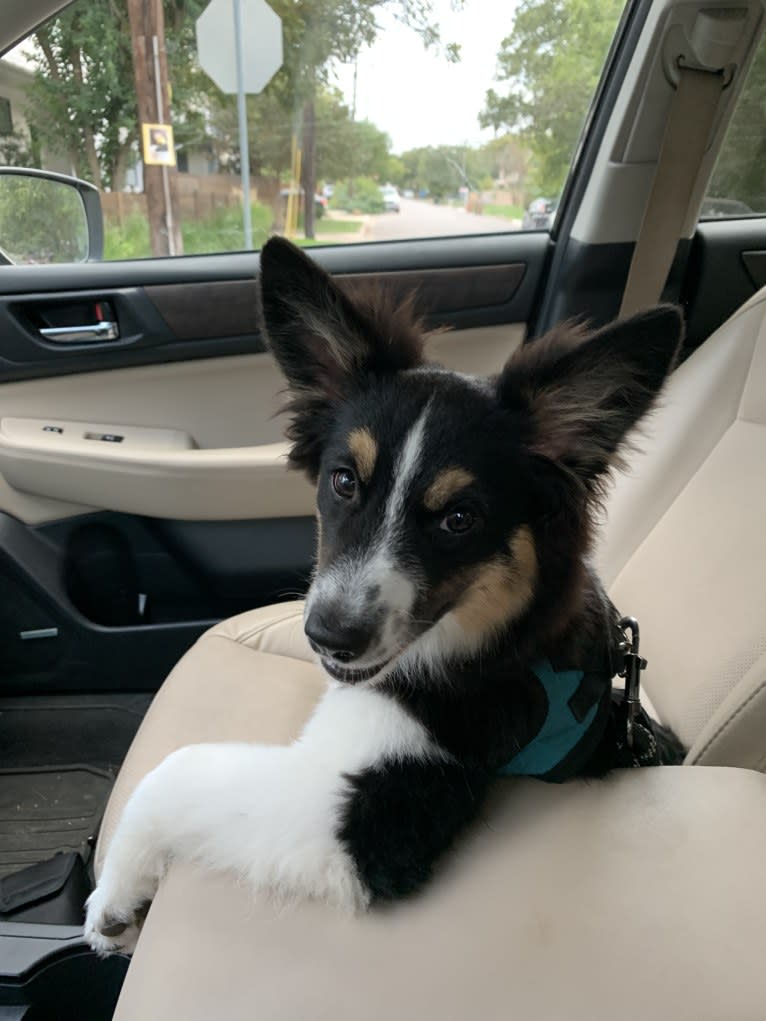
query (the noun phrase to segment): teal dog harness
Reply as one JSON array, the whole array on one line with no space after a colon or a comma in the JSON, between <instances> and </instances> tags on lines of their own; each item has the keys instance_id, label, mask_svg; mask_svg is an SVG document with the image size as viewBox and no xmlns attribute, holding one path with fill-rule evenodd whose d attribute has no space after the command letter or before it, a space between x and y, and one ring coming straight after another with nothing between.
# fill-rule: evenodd
<instances>
[{"instance_id":1,"label":"teal dog harness","mask_svg":"<svg viewBox=\"0 0 766 1021\"><path fill-rule=\"evenodd\" d=\"M536 735L498 771L504 776L531 776L552 782L560 782L579 774L597 750L609 727L614 747L612 766L639 766L656 764L661 761L656 735L658 727L639 705L639 677L647 662L639 655L639 623L633 618L625 617L620 620L613 643L593 653L591 661L584 669L556 670L549 660L542 660L530 666L530 671L540 684L546 703L546 714ZM624 692L612 690L612 681L617 673L626 680ZM683 752L679 745L672 754ZM631 640L627 640L626 629L631 632Z\"/></svg>"},{"instance_id":2,"label":"teal dog harness","mask_svg":"<svg viewBox=\"0 0 766 1021\"><path fill-rule=\"evenodd\" d=\"M577 714L572 701L580 689L586 675L582 670L555 671L547 659L533 665L531 669L542 685L547 699L548 711L542 726L533 740L514 756L500 771L502 775L528 775L542 777L553 773L580 745L587 744L589 752L596 742L592 732L597 721L600 700L596 700L584 714ZM611 676L607 690L611 690Z\"/></svg>"},{"instance_id":3,"label":"teal dog harness","mask_svg":"<svg viewBox=\"0 0 766 1021\"><path fill-rule=\"evenodd\" d=\"M542 687L547 704L546 714L538 733L498 772L507 776L532 776L553 782L559 782L577 774L598 746L606 728L612 701L612 679L614 672L607 661L586 670L555 670L549 660L541 660L529 668Z\"/></svg>"}]
</instances>

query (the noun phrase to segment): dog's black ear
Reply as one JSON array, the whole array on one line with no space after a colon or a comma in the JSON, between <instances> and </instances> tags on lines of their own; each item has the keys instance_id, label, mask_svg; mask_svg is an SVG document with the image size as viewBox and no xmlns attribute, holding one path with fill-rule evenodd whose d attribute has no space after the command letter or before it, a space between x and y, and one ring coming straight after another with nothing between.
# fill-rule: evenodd
<instances>
[{"instance_id":1,"label":"dog's black ear","mask_svg":"<svg viewBox=\"0 0 766 1021\"><path fill-rule=\"evenodd\" d=\"M519 349L509 360L498 379L498 395L504 406L519 413L529 449L574 471L589 488L618 462L619 447L632 427L652 408L676 359L683 331L683 319L675 306L661 305L590 334L581 326L567 324Z\"/></svg>"},{"instance_id":2,"label":"dog's black ear","mask_svg":"<svg viewBox=\"0 0 766 1021\"><path fill-rule=\"evenodd\" d=\"M300 249L281 237L272 237L261 251L259 287L261 324L270 347L289 383L290 399L286 407L292 420L286 434L293 442L289 463L316 477L322 445L335 405L364 384L369 376L393 373L420 365L425 334L410 301L395 301L390 294L380 288L365 295L355 291L353 299L343 292L330 276Z\"/></svg>"},{"instance_id":3,"label":"dog's black ear","mask_svg":"<svg viewBox=\"0 0 766 1021\"><path fill-rule=\"evenodd\" d=\"M342 398L368 373L389 373L413 367L422 361L423 333L413 329L401 329L401 323L387 322L368 301L349 298L324 270L295 245L280 237L272 237L260 254L260 290L262 321L271 348L293 390L326 396L330 399Z\"/></svg>"}]
</instances>

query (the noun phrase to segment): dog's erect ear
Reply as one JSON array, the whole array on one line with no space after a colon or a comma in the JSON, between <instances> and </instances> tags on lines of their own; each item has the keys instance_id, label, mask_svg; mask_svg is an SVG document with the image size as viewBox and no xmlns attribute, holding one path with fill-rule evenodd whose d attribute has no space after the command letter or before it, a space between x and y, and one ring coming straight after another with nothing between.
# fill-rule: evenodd
<instances>
[{"instance_id":1,"label":"dog's erect ear","mask_svg":"<svg viewBox=\"0 0 766 1021\"><path fill-rule=\"evenodd\" d=\"M260 292L262 320L270 346L294 393L335 400L343 397L368 374L390 373L413 367L421 362L423 335L413 320L396 322L393 307L389 322L381 309L346 296L328 274L298 248L282 237L272 237L260 254Z\"/></svg>"},{"instance_id":2,"label":"dog's erect ear","mask_svg":"<svg viewBox=\"0 0 766 1021\"><path fill-rule=\"evenodd\" d=\"M592 334L580 326L565 325L519 349L506 364L498 380L498 395L505 407L520 413L528 449L573 470L590 487L618 461L618 450L627 433L650 410L674 364L684 327L680 312L675 306L661 305L622 321L618 321Z\"/></svg>"},{"instance_id":3,"label":"dog's erect ear","mask_svg":"<svg viewBox=\"0 0 766 1021\"><path fill-rule=\"evenodd\" d=\"M380 287L366 296L355 292L353 300L343 293L331 277L299 249L286 240L275 236L266 243L260 255L260 310L262 325L271 349L287 379L291 396L285 409L292 417L286 434L293 442L289 458L291 466L304 469L315 480L321 453L336 405L364 384L370 376L390 374L420 365L425 334L410 301L399 301Z\"/></svg>"}]
</instances>

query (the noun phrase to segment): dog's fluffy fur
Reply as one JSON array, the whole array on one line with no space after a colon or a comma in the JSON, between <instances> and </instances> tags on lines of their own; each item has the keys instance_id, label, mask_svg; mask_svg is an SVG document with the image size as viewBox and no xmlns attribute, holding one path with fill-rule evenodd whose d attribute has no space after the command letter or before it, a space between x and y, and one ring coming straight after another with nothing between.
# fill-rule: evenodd
<instances>
[{"instance_id":1,"label":"dog's fluffy fur","mask_svg":"<svg viewBox=\"0 0 766 1021\"><path fill-rule=\"evenodd\" d=\"M544 657L578 669L614 622L614 613L588 563L594 512L629 431L651 408L673 364L682 332L679 313L665 305L592 334L567 325L515 352L497 379L480 379L451 373L423 362L424 331L407 306L346 296L310 259L283 239L271 239L261 254L262 325L289 385L291 463L316 481L320 530L318 566L306 603L305 630L331 683L299 741L287 748L218 743L182 748L141 781L122 815L87 913L86 936L97 951L132 950L145 908L171 858L238 872L255 888L326 899L351 910L414 891L427 879L437 858L475 813L492 778L540 730L546 703L528 667Z\"/></svg>"}]
</instances>

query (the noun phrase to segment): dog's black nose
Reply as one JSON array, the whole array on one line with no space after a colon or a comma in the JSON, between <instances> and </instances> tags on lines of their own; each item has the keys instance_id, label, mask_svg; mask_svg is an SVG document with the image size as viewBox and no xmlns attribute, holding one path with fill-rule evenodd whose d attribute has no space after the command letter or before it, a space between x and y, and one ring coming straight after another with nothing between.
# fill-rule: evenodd
<instances>
[{"instance_id":1,"label":"dog's black nose","mask_svg":"<svg viewBox=\"0 0 766 1021\"><path fill-rule=\"evenodd\" d=\"M370 644L371 634L366 627L356 624L351 625L335 620L330 625L326 616L317 610L312 610L305 622L304 629L312 648L321 655L330 656L340 662L349 662L355 660L365 652Z\"/></svg>"}]
</instances>

